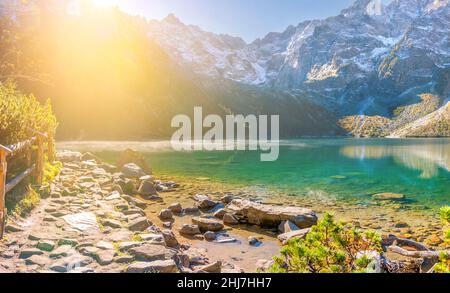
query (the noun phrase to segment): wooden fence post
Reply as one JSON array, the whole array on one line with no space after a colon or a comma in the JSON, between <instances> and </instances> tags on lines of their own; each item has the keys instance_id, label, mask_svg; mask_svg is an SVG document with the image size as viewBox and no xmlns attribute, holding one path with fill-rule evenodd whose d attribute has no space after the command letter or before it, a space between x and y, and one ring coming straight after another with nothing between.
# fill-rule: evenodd
<instances>
[{"instance_id":1,"label":"wooden fence post","mask_svg":"<svg viewBox=\"0 0 450 293\"><path fill-rule=\"evenodd\" d=\"M43 181L44 158L44 140L45 136L41 134L37 134L37 148L36 169L36 183L37 185L41 185Z\"/></svg>"},{"instance_id":2,"label":"wooden fence post","mask_svg":"<svg viewBox=\"0 0 450 293\"><path fill-rule=\"evenodd\" d=\"M52 164L54 163L55 159L55 150L54 139L54 135L51 133L49 133L48 136L48 161Z\"/></svg>"},{"instance_id":3,"label":"wooden fence post","mask_svg":"<svg viewBox=\"0 0 450 293\"><path fill-rule=\"evenodd\" d=\"M1 238L2 240L5 227L6 221L7 212L5 203L6 185L7 162L6 159L9 153L11 153L11 150L1 145L0 146L0 240Z\"/></svg>"}]
</instances>

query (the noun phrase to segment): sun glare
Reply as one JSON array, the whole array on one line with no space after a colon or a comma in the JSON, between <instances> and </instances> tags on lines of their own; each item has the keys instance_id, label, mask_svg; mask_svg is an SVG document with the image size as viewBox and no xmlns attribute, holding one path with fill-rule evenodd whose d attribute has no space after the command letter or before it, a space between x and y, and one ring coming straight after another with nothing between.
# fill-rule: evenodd
<instances>
[{"instance_id":1,"label":"sun glare","mask_svg":"<svg viewBox=\"0 0 450 293\"><path fill-rule=\"evenodd\" d=\"M101 7L110 6L118 6L122 2L124 1L118 0L94 0L94 4L97 6L103 6Z\"/></svg>"}]
</instances>

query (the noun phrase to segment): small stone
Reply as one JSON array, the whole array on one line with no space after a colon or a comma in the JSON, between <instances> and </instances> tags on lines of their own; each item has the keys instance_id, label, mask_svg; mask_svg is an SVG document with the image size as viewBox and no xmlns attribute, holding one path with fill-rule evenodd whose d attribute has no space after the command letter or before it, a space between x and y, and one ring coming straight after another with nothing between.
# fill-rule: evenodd
<instances>
[{"instance_id":1,"label":"small stone","mask_svg":"<svg viewBox=\"0 0 450 293\"><path fill-rule=\"evenodd\" d=\"M34 255L26 259L26 264L29 265L37 265L41 267L48 265L50 262L49 258L48 258L44 256L38 255Z\"/></svg>"},{"instance_id":2,"label":"small stone","mask_svg":"<svg viewBox=\"0 0 450 293\"><path fill-rule=\"evenodd\" d=\"M149 180L144 180L146 181L142 181L138 190L138 192L140 195L147 196L157 196L158 194L153 182Z\"/></svg>"},{"instance_id":3,"label":"small stone","mask_svg":"<svg viewBox=\"0 0 450 293\"><path fill-rule=\"evenodd\" d=\"M144 243L140 242L133 241L129 242L124 242L120 243L118 247L119 251L127 251L132 248L141 246Z\"/></svg>"},{"instance_id":4,"label":"small stone","mask_svg":"<svg viewBox=\"0 0 450 293\"><path fill-rule=\"evenodd\" d=\"M257 237L253 236L249 236L251 237L248 237L248 241L249 245L254 246L256 246L260 244L260 242Z\"/></svg>"},{"instance_id":5,"label":"small stone","mask_svg":"<svg viewBox=\"0 0 450 293\"><path fill-rule=\"evenodd\" d=\"M121 170L125 177L130 178L137 179L141 177L146 175L142 168L137 165L133 163L129 163L129 164L124 165Z\"/></svg>"},{"instance_id":6,"label":"small stone","mask_svg":"<svg viewBox=\"0 0 450 293\"><path fill-rule=\"evenodd\" d=\"M193 199L198 202L200 202L204 200L210 200L209 196L201 194L197 194L195 195L194 195Z\"/></svg>"},{"instance_id":7,"label":"small stone","mask_svg":"<svg viewBox=\"0 0 450 293\"><path fill-rule=\"evenodd\" d=\"M174 233L170 230L165 230L161 232L164 239L164 241L168 247L170 247L175 248L179 246L179 243Z\"/></svg>"},{"instance_id":8,"label":"small stone","mask_svg":"<svg viewBox=\"0 0 450 293\"><path fill-rule=\"evenodd\" d=\"M110 227L116 229L121 228L122 225L121 224L119 221L111 219L106 219L102 221L103 226L108 227Z\"/></svg>"},{"instance_id":9,"label":"small stone","mask_svg":"<svg viewBox=\"0 0 450 293\"><path fill-rule=\"evenodd\" d=\"M201 271L209 273L221 273L222 263L219 261L216 262L202 266L196 268L196 271Z\"/></svg>"},{"instance_id":10,"label":"small stone","mask_svg":"<svg viewBox=\"0 0 450 293\"><path fill-rule=\"evenodd\" d=\"M171 213L177 214L181 214L183 211L182 205L179 203L176 203L172 204L167 208L173 212Z\"/></svg>"},{"instance_id":11,"label":"small stone","mask_svg":"<svg viewBox=\"0 0 450 293\"><path fill-rule=\"evenodd\" d=\"M23 232L24 230L23 228L17 225L11 224L7 224L5 228L5 231L11 233Z\"/></svg>"},{"instance_id":12,"label":"small stone","mask_svg":"<svg viewBox=\"0 0 450 293\"><path fill-rule=\"evenodd\" d=\"M434 246L434 247L438 246L443 243L443 241L439 236L432 234L434 235L429 236L424 242L426 245L430 246Z\"/></svg>"},{"instance_id":13,"label":"small stone","mask_svg":"<svg viewBox=\"0 0 450 293\"><path fill-rule=\"evenodd\" d=\"M266 272L271 268L274 263L274 261L273 260L269 260L261 259L257 261L256 264L257 271Z\"/></svg>"},{"instance_id":14,"label":"small stone","mask_svg":"<svg viewBox=\"0 0 450 293\"><path fill-rule=\"evenodd\" d=\"M126 268L124 272L127 273L174 273L178 272L178 269L175 262L172 260L157 260L159 261L145 262L139 262L131 264Z\"/></svg>"},{"instance_id":15,"label":"small stone","mask_svg":"<svg viewBox=\"0 0 450 293\"><path fill-rule=\"evenodd\" d=\"M122 264L126 263L130 263L134 261L134 257L133 256L125 255L121 255L123 256L118 256L114 258L114 262L117 263Z\"/></svg>"},{"instance_id":16,"label":"small stone","mask_svg":"<svg viewBox=\"0 0 450 293\"><path fill-rule=\"evenodd\" d=\"M186 208L183 210L185 214L191 215L192 214L198 214L199 212L199 208L197 207L190 207Z\"/></svg>"},{"instance_id":17,"label":"small stone","mask_svg":"<svg viewBox=\"0 0 450 293\"><path fill-rule=\"evenodd\" d=\"M104 250L113 250L114 248L113 244L109 242L101 241L96 244L97 249L98 248Z\"/></svg>"},{"instance_id":18,"label":"small stone","mask_svg":"<svg viewBox=\"0 0 450 293\"><path fill-rule=\"evenodd\" d=\"M286 233L298 230L300 230L298 226L297 226L293 223L290 221L284 221L279 225L278 230L281 233Z\"/></svg>"},{"instance_id":19,"label":"small stone","mask_svg":"<svg viewBox=\"0 0 450 293\"><path fill-rule=\"evenodd\" d=\"M164 209L162 210L161 210L158 216L161 220L172 220L173 218L173 214L171 210L169 209Z\"/></svg>"},{"instance_id":20,"label":"small stone","mask_svg":"<svg viewBox=\"0 0 450 293\"><path fill-rule=\"evenodd\" d=\"M226 239L221 239L216 241L216 243L221 244L235 243L239 241L238 240L234 238L224 238Z\"/></svg>"},{"instance_id":21,"label":"small stone","mask_svg":"<svg viewBox=\"0 0 450 293\"><path fill-rule=\"evenodd\" d=\"M51 264L49 268L50 270L58 272L63 273L69 272L75 269L80 267L84 267L92 263L92 259L86 256L84 256L77 254L75 254L70 256L62 258Z\"/></svg>"},{"instance_id":22,"label":"small stone","mask_svg":"<svg viewBox=\"0 0 450 293\"><path fill-rule=\"evenodd\" d=\"M205 240L209 241L213 241L216 239L216 235L215 232L209 231L208 231L203 235L205 239Z\"/></svg>"},{"instance_id":23,"label":"small stone","mask_svg":"<svg viewBox=\"0 0 450 293\"><path fill-rule=\"evenodd\" d=\"M239 222L233 215L226 213L223 218L223 222L227 225L238 225L239 223Z\"/></svg>"},{"instance_id":24,"label":"small stone","mask_svg":"<svg viewBox=\"0 0 450 293\"><path fill-rule=\"evenodd\" d=\"M173 257L174 253L173 251L168 249L163 246L159 245L148 244L144 244L144 245L137 247L136 247L129 249L129 253L134 256L139 261L149 261L162 260L169 259Z\"/></svg>"},{"instance_id":25,"label":"small stone","mask_svg":"<svg viewBox=\"0 0 450 293\"><path fill-rule=\"evenodd\" d=\"M285 233L278 236L279 241L285 244L290 240L296 238L305 238L306 236L311 230L312 229L309 228L305 229L297 230Z\"/></svg>"},{"instance_id":26,"label":"small stone","mask_svg":"<svg viewBox=\"0 0 450 293\"><path fill-rule=\"evenodd\" d=\"M55 258L59 258L57 257L65 256L63 257L70 255L74 251L72 246L68 245L62 245L64 246L60 246L53 251L50 255L50 257Z\"/></svg>"},{"instance_id":27,"label":"small stone","mask_svg":"<svg viewBox=\"0 0 450 293\"><path fill-rule=\"evenodd\" d=\"M209 199L205 199L201 201L196 205L201 209L205 210L207 209L211 209L215 207L218 203Z\"/></svg>"},{"instance_id":28,"label":"small stone","mask_svg":"<svg viewBox=\"0 0 450 293\"><path fill-rule=\"evenodd\" d=\"M198 226L201 231L211 231L215 232L220 231L224 228L224 225L221 223L215 220L206 218L192 218L192 223Z\"/></svg>"},{"instance_id":29,"label":"small stone","mask_svg":"<svg viewBox=\"0 0 450 293\"><path fill-rule=\"evenodd\" d=\"M151 244L157 244L164 245L164 238L162 234L141 234L140 236L142 240L147 242ZM170 231L169 229L168 231Z\"/></svg>"},{"instance_id":30,"label":"small stone","mask_svg":"<svg viewBox=\"0 0 450 293\"><path fill-rule=\"evenodd\" d=\"M44 222L56 222L58 219L52 216L48 215L49 216L45 216L43 219Z\"/></svg>"},{"instance_id":31,"label":"small stone","mask_svg":"<svg viewBox=\"0 0 450 293\"><path fill-rule=\"evenodd\" d=\"M234 200L234 196L232 195L226 195L221 198L222 203L224 203L226 205L230 203Z\"/></svg>"},{"instance_id":32,"label":"small stone","mask_svg":"<svg viewBox=\"0 0 450 293\"><path fill-rule=\"evenodd\" d=\"M163 227L169 229L171 229L173 225L173 222L163 222Z\"/></svg>"},{"instance_id":33,"label":"small stone","mask_svg":"<svg viewBox=\"0 0 450 293\"><path fill-rule=\"evenodd\" d=\"M51 251L54 249L55 245L56 245L54 241L48 240L40 240L37 245L36 247L41 250L50 252Z\"/></svg>"},{"instance_id":34,"label":"small stone","mask_svg":"<svg viewBox=\"0 0 450 293\"><path fill-rule=\"evenodd\" d=\"M22 259L25 259L30 257L34 255L40 255L44 254L43 251L36 248L25 248L27 249L23 249L20 253L20 256L18 256Z\"/></svg>"},{"instance_id":35,"label":"small stone","mask_svg":"<svg viewBox=\"0 0 450 293\"><path fill-rule=\"evenodd\" d=\"M144 217L140 217L130 223L128 227L129 230L133 231L137 232L135 231L141 232L145 230L149 227L151 226L151 222L146 218Z\"/></svg>"},{"instance_id":36,"label":"small stone","mask_svg":"<svg viewBox=\"0 0 450 293\"><path fill-rule=\"evenodd\" d=\"M201 234L200 230L198 225L194 225L184 224L180 229L179 231L181 234L191 236Z\"/></svg>"},{"instance_id":37,"label":"small stone","mask_svg":"<svg viewBox=\"0 0 450 293\"><path fill-rule=\"evenodd\" d=\"M405 222L399 222L395 224L394 227L397 228L407 228L410 226Z\"/></svg>"},{"instance_id":38,"label":"small stone","mask_svg":"<svg viewBox=\"0 0 450 293\"><path fill-rule=\"evenodd\" d=\"M111 201L116 200L121 198L120 194L116 191L115 191L109 195L104 199L107 201Z\"/></svg>"},{"instance_id":39,"label":"small stone","mask_svg":"<svg viewBox=\"0 0 450 293\"><path fill-rule=\"evenodd\" d=\"M214 213L214 217L222 220L223 219L225 214L226 214L226 210L224 209L220 209Z\"/></svg>"},{"instance_id":40,"label":"small stone","mask_svg":"<svg viewBox=\"0 0 450 293\"><path fill-rule=\"evenodd\" d=\"M116 254L114 250L99 250L95 256L95 257L97 261L101 266L105 266L110 264L113 262L115 254Z\"/></svg>"}]
</instances>

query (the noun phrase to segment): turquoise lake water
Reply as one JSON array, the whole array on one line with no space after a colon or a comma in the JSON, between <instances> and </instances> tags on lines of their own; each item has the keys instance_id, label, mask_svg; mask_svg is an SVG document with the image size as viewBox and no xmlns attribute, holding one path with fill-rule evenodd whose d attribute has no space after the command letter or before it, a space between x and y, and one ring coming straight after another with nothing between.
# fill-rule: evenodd
<instances>
[{"instance_id":1,"label":"turquoise lake water","mask_svg":"<svg viewBox=\"0 0 450 293\"><path fill-rule=\"evenodd\" d=\"M106 142L60 143L59 148L96 152L107 158L112 159L122 150L128 147L145 153L156 174L198 177L208 177L213 181L244 185L250 187L275 190L300 196L319 191L339 199L355 199L362 202L370 200L372 194L388 192L405 194L408 202L426 208L435 208L450 203L450 139L421 139L399 140L377 139L370 140L342 139L301 139L281 142L279 159L274 162L260 162L260 152L240 151L216 152L175 152L170 150L168 143Z\"/></svg>"}]
</instances>

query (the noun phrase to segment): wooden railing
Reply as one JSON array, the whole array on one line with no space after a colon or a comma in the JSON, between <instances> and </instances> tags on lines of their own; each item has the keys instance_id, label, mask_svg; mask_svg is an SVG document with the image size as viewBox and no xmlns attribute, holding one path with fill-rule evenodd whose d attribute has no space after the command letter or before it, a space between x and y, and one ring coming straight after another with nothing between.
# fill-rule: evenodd
<instances>
[{"instance_id":1,"label":"wooden railing","mask_svg":"<svg viewBox=\"0 0 450 293\"><path fill-rule=\"evenodd\" d=\"M35 132L37 134L30 139L13 145L7 146L0 145L0 239L4 238L3 237L6 222L7 212L5 201L7 193L9 192L31 175L34 179L34 183L38 185L42 184L45 159L45 152L47 151L49 162L53 163L55 151L53 135L49 135L45 133ZM18 175L11 179L7 182L8 161L11 162L17 155L25 152L26 156L26 163L27 169L23 171ZM33 152L36 152L33 160ZM44 147L46 143L47 148Z\"/></svg>"}]
</instances>

